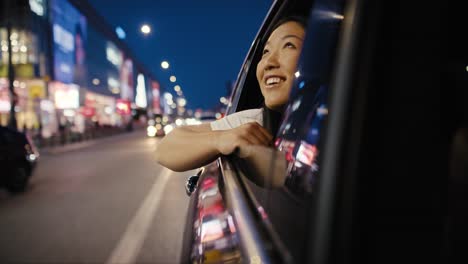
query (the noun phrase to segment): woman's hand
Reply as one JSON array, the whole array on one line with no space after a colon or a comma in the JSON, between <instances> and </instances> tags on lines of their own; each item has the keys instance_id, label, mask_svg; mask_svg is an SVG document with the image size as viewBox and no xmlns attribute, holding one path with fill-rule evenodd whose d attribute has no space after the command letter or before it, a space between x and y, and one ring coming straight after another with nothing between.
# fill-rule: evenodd
<instances>
[{"instance_id":1,"label":"woman's hand","mask_svg":"<svg viewBox=\"0 0 468 264\"><path fill-rule=\"evenodd\" d=\"M220 133L216 140L217 140L216 145L219 152L224 155L227 155L232 153L238 148L249 145L257 145L270 146L273 136L264 128L256 122L251 122L232 129L220 131Z\"/></svg>"}]
</instances>

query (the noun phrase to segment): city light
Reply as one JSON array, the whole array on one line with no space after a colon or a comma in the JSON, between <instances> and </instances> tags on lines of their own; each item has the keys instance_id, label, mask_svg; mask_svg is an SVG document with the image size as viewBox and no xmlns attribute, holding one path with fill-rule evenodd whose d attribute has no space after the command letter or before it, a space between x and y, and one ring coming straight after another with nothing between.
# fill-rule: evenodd
<instances>
[{"instance_id":1,"label":"city light","mask_svg":"<svg viewBox=\"0 0 468 264\"><path fill-rule=\"evenodd\" d=\"M170 81L172 82L176 82L176 77L172 75L171 77L170 75Z\"/></svg>"},{"instance_id":2,"label":"city light","mask_svg":"<svg viewBox=\"0 0 468 264\"><path fill-rule=\"evenodd\" d=\"M120 27L116 27L115 31L119 39L124 39L126 38L126 34L124 30Z\"/></svg>"},{"instance_id":3,"label":"city light","mask_svg":"<svg viewBox=\"0 0 468 264\"><path fill-rule=\"evenodd\" d=\"M164 69L168 69L169 67L169 63L167 61L163 61L162 63L161 61L161 67Z\"/></svg>"},{"instance_id":4,"label":"city light","mask_svg":"<svg viewBox=\"0 0 468 264\"><path fill-rule=\"evenodd\" d=\"M93 84L95 85L99 85L100 84L100 80L96 78L95 77L92 81Z\"/></svg>"},{"instance_id":5,"label":"city light","mask_svg":"<svg viewBox=\"0 0 468 264\"><path fill-rule=\"evenodd\" d=\"M174 88L175 91L178 92L182 89L181 88L179 85L175 85Z\"/></svg>"},{"instance_id":6,"label":"city light","mask_svg":"<svg viewBox=\"0 0 468 264\"><path fill-rule=\"evenodd\" d=\"M151 31L151 29L149 25L148 24L144 24L143 26L142 24L141 31L142 33L146 35L148 35Z\"/></svg>"}]
</instances>

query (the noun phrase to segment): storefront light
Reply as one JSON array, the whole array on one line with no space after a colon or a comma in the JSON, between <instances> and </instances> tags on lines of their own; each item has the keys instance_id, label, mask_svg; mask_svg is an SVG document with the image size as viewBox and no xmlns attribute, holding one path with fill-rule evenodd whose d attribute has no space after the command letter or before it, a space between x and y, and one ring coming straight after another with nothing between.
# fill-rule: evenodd
<instances>
[{"instance_id":1,"label":"storefront light","mask_svg":"<svg viewBox=\"0 0 468 264\"><path fill-rule=\"evenodd\" d=\"M113 111L112 107L108 106L107 105L104 109L104 112L109 115L113 113Z\"/></svg>"},{"instance_id":2,"label":"storefront light","mask_svg":"<svg viewBox=\"0 0 468 264\"><path fill-rule=\"evenodd\" d=\"M75 115L75 111L70 109L65 109L63 112L64 116L69 117L74 117Z\"/></svg>"}]
</instances>

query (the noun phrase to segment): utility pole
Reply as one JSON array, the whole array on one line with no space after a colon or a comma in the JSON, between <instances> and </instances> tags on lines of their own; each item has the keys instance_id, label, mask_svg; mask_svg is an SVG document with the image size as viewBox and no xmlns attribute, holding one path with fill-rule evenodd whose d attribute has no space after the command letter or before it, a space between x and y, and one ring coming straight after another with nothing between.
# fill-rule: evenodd
<instances>
[{"instance_id":1,"label":"utility pole","mask_svg":"<svg viewBox=\"0 0 468 264\"><path fill-rule=\"evenodd\" d=\"M8 126L13 129L17 130L17 123L15 111L16 103L17 96L14 90L14 86L15 74L12 59L13 54L11 42L12 28L11 15L6 15L7 23L7 32L8 54L8 77L9 81L10 101L10 112ZM12 12L11 1L7 0L7 6L6 10Z\"/></svg>"},{"instance_id":2,"label":"utility pole","mask_svg":"<svg viewBox=\"0 0 468 264\"><path fill-rule=\"evenodd\" d=\"M11 24L9 20L7 23L7 27L8 49L8 77L9 81L10 101L10 112L8 126L9 127L13 129L17 130L17 123L15 111L16 104L16 100L17 96L14 90L14 78L15 80L14 68L12 62L12 49L10 35L11 37Z\"/></svg>"}]
</instances>

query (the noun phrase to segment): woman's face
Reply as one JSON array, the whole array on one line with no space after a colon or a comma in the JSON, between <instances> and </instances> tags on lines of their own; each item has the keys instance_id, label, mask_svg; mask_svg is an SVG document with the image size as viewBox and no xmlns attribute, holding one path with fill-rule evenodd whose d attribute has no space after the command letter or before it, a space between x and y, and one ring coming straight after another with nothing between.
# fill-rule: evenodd
<instances>
[{"instance_id":1,"label":"woman's face","mask_svg":"<svg viewBox=\"0 0 468 264\"><path fill-rule=\"evenodd\" d=\"M274 110L279 110L287 103L297 65L303 42L305 31L303 27L297 22L290 21L283 24L274 30L270 36L264 48L262 58L257 65L256 75L267 107Z\"/></svg>"}]
</instances>

